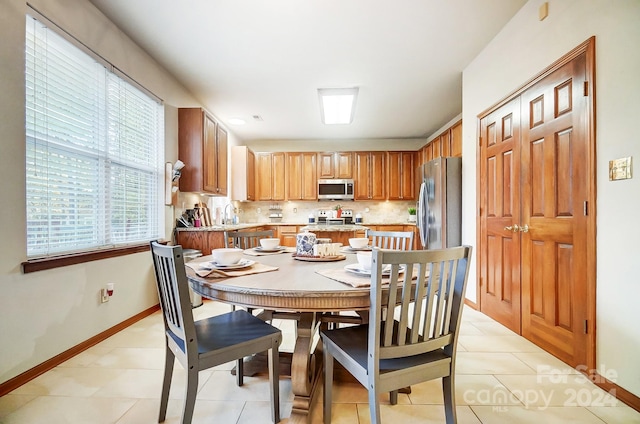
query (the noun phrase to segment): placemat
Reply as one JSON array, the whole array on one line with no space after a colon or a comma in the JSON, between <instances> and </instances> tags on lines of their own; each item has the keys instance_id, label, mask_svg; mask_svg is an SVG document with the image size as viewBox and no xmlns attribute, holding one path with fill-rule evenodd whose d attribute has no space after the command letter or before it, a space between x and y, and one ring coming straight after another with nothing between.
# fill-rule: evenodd
<instances>
[{"instance_id":1,"label":"placemat","mask_svg":"<svg viewBox=\"0 0 640 424\"><path fill-rule=\"evenodd\" d=\"M347 271L343 268L337 268L331 269L318 270L315 272L333 280L350 285L357 288L368 287L370 286L371 277L366 275L360 275ZM383 278L383 283L388 283L389 279L387 278Z\"/></svg>"},{"instance_id":2,"label":"placemat","mask_svg":"<svg viewBox=\"0 0 640 424\"><path fill-rule=\"evenodd\" d=\"M223 278L241 276L267 272L278 270L278 267L265 265L257 262L249 267L243 269L233 270L225 270L205 268L202 267L203 263L210 262L211 258L209 256L209 260L194 260L184 264L191 269L200 277L215 278Z\"/></svg>"},{"instance_id":3,"label":"placemat","mask_svg":"<svg viewBox=\"0 0 640 424\"><path fill-rule=\"evenodd\" d=\"M356 288L370 287L371 276L356 274L348 271L343 268L331 269L317 270L316 273L339 282L344 283ZM389 283L389 277L383 277L381 281L383 285ZM417 269L414 265L413 280L417 278L416 271L417 273ZM398 282L404 278L403 274L399 275Z\"/></svg>"}]
</instances>

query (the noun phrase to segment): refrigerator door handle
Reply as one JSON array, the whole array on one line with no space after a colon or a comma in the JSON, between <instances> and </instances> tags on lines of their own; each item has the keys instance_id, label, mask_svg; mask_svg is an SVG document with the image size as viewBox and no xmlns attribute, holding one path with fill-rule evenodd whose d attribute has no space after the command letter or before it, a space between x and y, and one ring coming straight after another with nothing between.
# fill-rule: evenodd
<instances>
[{"instance_id":1,"label":"refrigerator door handle","mask_svg":"<svg viewBox=\"0 0 640 424\"><path fill-rule=\"evenodd\" d=\"M425 197L426 193L426 185L424 181L423 181L420 188L419 194L418 209L417 224L419 231L420 238L423 249L426 248L427 242L426 226L425 218L427 215L425 210L426 208L426 201Z\"/></svg>"}]
</instances>

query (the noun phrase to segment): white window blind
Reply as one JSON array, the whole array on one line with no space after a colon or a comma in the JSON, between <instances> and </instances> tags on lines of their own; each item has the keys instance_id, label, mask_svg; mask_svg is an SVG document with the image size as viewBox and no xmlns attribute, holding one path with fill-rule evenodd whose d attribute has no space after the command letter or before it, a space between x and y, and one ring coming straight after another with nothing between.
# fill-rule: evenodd
<instances>
[{"instance_id":1,"label":"white window blind","mask_svg":"<svg viewBox=\"0 0 640 424\"><path fill-rule=\"evenodd\" d=\"M35 18L27 16L26 37L26 182L27 256L33 258L133 244L159 238L160 227L163 160L162 153L164 142L163 107L158 101L107 68L93 57Z\"/></svg>"}]
</instances>

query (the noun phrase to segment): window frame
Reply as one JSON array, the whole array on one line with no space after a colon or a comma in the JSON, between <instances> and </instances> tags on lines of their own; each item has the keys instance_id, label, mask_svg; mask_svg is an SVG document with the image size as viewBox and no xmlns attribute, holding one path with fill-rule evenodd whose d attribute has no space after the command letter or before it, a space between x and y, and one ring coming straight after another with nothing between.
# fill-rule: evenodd
<instances>
[{"instance_id":1,"label":"window frame","mask_svg":"<svg viewBox=\"0 0 640 424\"><path fill-rule=\"evenodd\" d=\"M127 75L80 41L40 13L28 4L25 18L33 18L77 48L101 65L109 72L149 97L153 101L157 102L159 110L157 131L159 139L157 139L157 163L152 166L155 174L155 192L157 196L155 206L157 217L156 225L158 238L164 233L165 212L163 207L164 163L164 115L163 102L160 98ZM89 246L85 249L42 255L34 254L21 263L23 273L33 272L48 269L142 252L149 250L148 240L143 239L139 240L131 240L116 244L110 242L100 245ZM108 186L101 186L101 197L103 198L108 195ZM25 27L25 42L27 30ZM25 134L25 143L27 140L27 134Z\"/></svg>"}]
</instances>

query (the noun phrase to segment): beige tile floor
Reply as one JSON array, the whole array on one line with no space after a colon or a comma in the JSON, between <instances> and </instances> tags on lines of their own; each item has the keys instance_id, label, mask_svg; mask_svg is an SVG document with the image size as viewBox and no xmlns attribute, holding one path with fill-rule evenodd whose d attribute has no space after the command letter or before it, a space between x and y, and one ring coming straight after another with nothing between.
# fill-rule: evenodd
<instances>
[{"instance_id":1,"label":"beige tile floor","mask_svg":"<svg viewBox=\"0 0 640 424\"><path fill-rule=\"evenodd\" d=\"M640 423L640 414L613 398L563 363L479 312L465 307L459 345L456 384L456 394L459 423ZM140 424L157 422L164 353L161 315L156 313L89 349L0 399L0 424L80 424L97 423ZM268 383L267 376L247 377L243 387L238 388L229 372L231 363L201 373L193 423L248 424L270 423ZM444 418L440 380L413 385L411 394L401 394L397 406L388 405L388 398L382 397L382 421L388 423L442 423ZM366 391L356 383L336 382L334 391L333 424L364 424L370 422ZM166 424L180 423L185 374L178 364L175 368ZM280 381L282 418L285 423L291 411L293 398L289 378L283 377ZM202 307L193 310L196 318L229 311L229 306L207 300ZM284 335L283 350L292 351L294 330L292 321L278 321ZM318 424L322 422L321 399L316 399L311 422Z\"/></svg>"}]
</instances>

